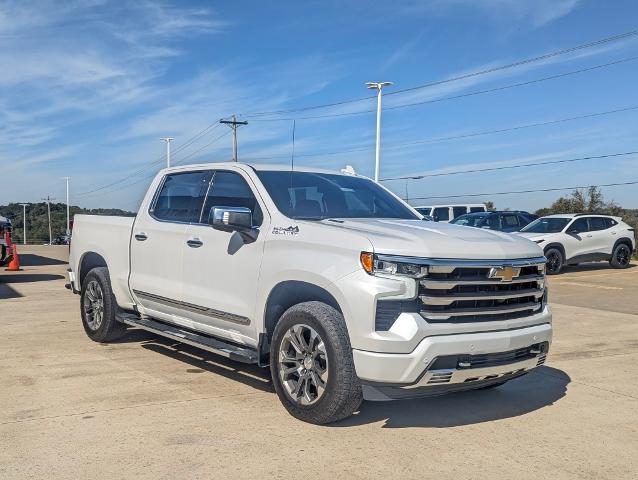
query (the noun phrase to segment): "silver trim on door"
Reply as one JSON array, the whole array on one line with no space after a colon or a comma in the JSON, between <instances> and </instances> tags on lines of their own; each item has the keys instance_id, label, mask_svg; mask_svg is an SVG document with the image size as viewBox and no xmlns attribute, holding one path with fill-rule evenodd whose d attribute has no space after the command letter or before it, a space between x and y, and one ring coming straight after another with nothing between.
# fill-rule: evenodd
<instances>
[{"instance_id":1,"label":"silver trim on door","mask_svg":"<svg viewBox=\"0 0 638 480\"><path fill-rule=\"evenodd\" d=\"M167 306L179 308L192 312L208 316L214 318L242 325L249 325L251 322L249 318L227 312L217 310L203 306L196 305L188 303L133 289L133 291L140 299L159 303Z\"/></svg>"}]
</instances>

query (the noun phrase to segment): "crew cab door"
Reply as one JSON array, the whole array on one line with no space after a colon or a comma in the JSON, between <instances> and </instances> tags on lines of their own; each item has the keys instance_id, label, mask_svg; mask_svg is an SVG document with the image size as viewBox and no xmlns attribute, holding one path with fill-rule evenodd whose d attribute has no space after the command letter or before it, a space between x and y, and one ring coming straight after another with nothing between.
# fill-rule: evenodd
<instances>
[{"instance_id":1,"label":"crew cab door","mask_svg":"<svg viewBox=\"0 0 638 480\"><path fill-rule=\"evenodd\" d=\"M210 176L209 171L189 171L172 173L165 176L158 188L157 192L148 209L139 212L133 227L130 251L130 268L129 285L142 312L168 321L172 320L172 315L180 312L179 302L182 292L182 257L185 246L186 232L189 222L199 221L204 197Z\"/></svg>"},{"instance_id":2,"label":"crew cab door","mask_svg":"<svg viewBox=\"0 0 638 480\"><path fill-rule=\"evenodd\" d=\"M183 264L183 292L184 316L206 326L209 333L241 343L256 344L257 336L254 324L255 307L260 269L264 247L264 237L270 219L255 193L251 179L238 170L216 170L213 175L204 205L201 223L189 225L184 245ZM253 225L259 229L257 236L254 241L244 239L238 232L216 230L206 222L213 207L246 207L252 211Z\"/></svg>"}]
</instances>

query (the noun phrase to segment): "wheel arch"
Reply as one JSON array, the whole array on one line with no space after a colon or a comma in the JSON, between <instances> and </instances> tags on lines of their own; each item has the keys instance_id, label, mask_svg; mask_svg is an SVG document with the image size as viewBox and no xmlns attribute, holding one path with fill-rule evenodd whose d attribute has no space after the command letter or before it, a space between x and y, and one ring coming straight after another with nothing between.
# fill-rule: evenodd
<instances>
[{"instance_id":1,"label":"wheel arch","mask_svg":"<svg viewBox=\"0 0 638 480\"><path fill-rule=\"evenodd\" d=\"M98 267L108 267L107 263L103 256L95 252L90 251L83 254L79 265L78 280L79 282L78 287L81 287L86 276L91 269Z\"/></svg>"},{"instance_id":2,"label":"wheel arch","mask_svg":"<svg viewBox=\"0 0 638 480\"><path fill-rule=\"evenodd\" d=\"M264 332L270 337L278 320L285 311L292 306L303 302L312 301L319 301L327 304L336 309L338 312L343 314L341 307L335 297L323 287L308 282L295 280L288 280L279 283L273 287L268 296L264 311Z\"/></svg>"},{"instance_id":3,"label":"wheel arch","mask_svg":"<svg viewBox=\"0 0 638 480\"><path fill-rule=\"evenodd\" d=\"M632 253L633 253L634 247L632 240L628 237L623 237L618 239L617 239L612 249L612 255L616 248L619 244L623 244L627 245Z\"/></svg>"},{"instance_id":4,"label":"wheel arch","mask_svg":"<svg viewBox=\"0 0 638 480\"><path fill-rule=\"evenodd\" d=\"M343 311L339 303L334 296L326 289L318 285L308 282L297 280L286 280L278 283L273 287L268 295L264 308L263 317L263 329L259 336L259 344L258 348L259 360L259 364L263 366L268 365L268 360L270 344L273 332L278 321L284 312L291 307L297 304L310 301L317 301L322 302L334 308L343 316Z\"/></svg>"},{"instance_id":5,"label":"wheel arch","mask_svg":"<svg viewBox=\"0 0 638 480\"><path fill-rule=\"evenodd\" d=\"M563 245L559 243L555 242L556 243L550 243L546 246L544 247L543 252L545 255L548 250L553 248L559 250L561 253L563 257L563 262L565 262L566 264L567 259L565 249Z\"/></svg>"}]
</instances>

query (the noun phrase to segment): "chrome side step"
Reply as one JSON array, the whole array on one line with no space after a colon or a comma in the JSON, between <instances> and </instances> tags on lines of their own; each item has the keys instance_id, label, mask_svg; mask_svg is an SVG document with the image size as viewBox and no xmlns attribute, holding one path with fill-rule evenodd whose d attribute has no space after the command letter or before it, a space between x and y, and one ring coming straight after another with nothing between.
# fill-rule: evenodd
<instances>
[{"instance_id":1,"label":"chrome side step","mask_svg":"<svg viewBox=\"0 0 638 480\"><path fill-rule=\"evenodd\" d=\"M197 333L145 317L144 318L131 314L122 313L118 315L118 320L128 325L146 330L161 336L217 354L221 355L235 361L250 364L256 364L258 361L258 355L256 350L248 347L243 347L229 343L217 338Z\"/></svg>"}]
</instances>

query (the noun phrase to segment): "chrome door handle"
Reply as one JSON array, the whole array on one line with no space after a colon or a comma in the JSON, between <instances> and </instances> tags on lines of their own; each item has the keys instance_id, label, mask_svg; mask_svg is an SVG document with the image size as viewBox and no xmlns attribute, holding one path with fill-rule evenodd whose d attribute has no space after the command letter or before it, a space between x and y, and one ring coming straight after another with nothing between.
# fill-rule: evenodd
<instances>
[{"instance_id":1,"label":"chrome door handle","mask_svg":"<svg viewBox=\"0 0 638 480\"><path fill-rule=\"evenodd\" d=\"M592 235L590 234L586 236L589 238L592 238Z\"/></svg>"},{"instance_id":2,"label":"chrome door handle","mask_svg":"<svg viewBox=\"0 0 638 480\"><path fill-rule=\"evenodd\" d=\"M195 239L190 239L186 241L187 245L193 248L198 248L202 246L203 244L203 242L197 238L193 238Z\"/></svg>"},{"instance_id":3,"label":"chrome door handle","mask_svg":"<svg viewBox=\"0 0 638 480\"><path fill-rule=\"evenodd\" d=\"M139 241L144 241L148 238L146 234L143 232L141 232L134 235L135 239Z\"/></svg>"}]
</instances>

